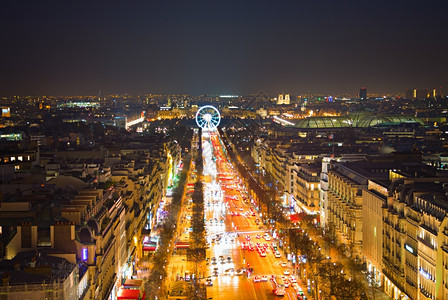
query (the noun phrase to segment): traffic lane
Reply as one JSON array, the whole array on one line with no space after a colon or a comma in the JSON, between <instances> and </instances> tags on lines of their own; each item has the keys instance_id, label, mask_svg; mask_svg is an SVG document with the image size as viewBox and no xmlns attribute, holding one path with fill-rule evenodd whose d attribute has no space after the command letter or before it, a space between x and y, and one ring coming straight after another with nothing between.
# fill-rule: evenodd
<instances>
[{"instance_id":1,"label":"traffic lane","mask_svg":"<svg viewBox=\"0 0 448 300\"><path fill-rule=\"evenodd\" d=\"M257 292L255 290L252 282L247 278L243 276L225 276L221 275L213 279L213 287L207 287L207 299L239 299L243 293L247 299L264 299L259 297Z\"/></svg>"},{"instance_id":2,"label":"traffic lane","mask_svg":"<svg viewBox=\"0 0 448 300\"><path fill-rule=\"evenodd\" d=\"M262 287L258 286L261 284L252 282L253 274L250 279L249 284L244 284L243 280L230 279L230 276L224 276L224 270L231 267L229 264L222 265L218 263L218 264L209 268L212 270L216 267L220 274L218 278L214 279L216 287L214 288L220 290L214 296L219 295L219 299L224 295L228 297L237 297L241 290L248 291L252 283L254 286L254 290L253 299L274 299L277 297L272 293L273 287L271 282L268 284L262 282ZM259 252L245 250L244 252L238 251L236 245L232 244L228 249L232 249L233 267L236 270L244 266L248 263L255 271L254 275L265 275L270 276L274 274L279 275L283 274L283 269L280 265L280 261L273 256L272 251L268 252L266 257L260 257ZM212 255L218 258L220 254L226 257L229 252L224 252L225 245L221 245L215 244ZM241 235L238 239L240 245L245 239L245 235ZM255 238L256 233L250 234L254 240L253 242L259 241L263 241ZM293 297L294 293L287 290L289 297ZM215 251L216 247L220 250Z\"/></svg>"},{"instance_id":3,"label":"traffic lane","mask_svg":"<svg viewBox=\"0 0 448 300\"><path fill-rule=\"evenodd\" d=\"M259 253L256 250L254 251L245 250L246 259L250 266L254 268L254 276L268 276L269 278L273 275L283 275L289 277L289 275L285 275L284 272L287 268L292 274L292 269L290 263L286 268L281 266L281 262L286 262L286 259L282 258L276 258L273 253L269 242L267 242L262 239L254 239L252 236L256 234L251 234L253 243L259 242L261 244L267 243L269 246L266 257L261 257ZM273 295L273 289L274 287L271 281L268 290L264 290L268 297L273 299L278 296ZM295 290L291 287L286 288L287 298L296 299Z\"/></svg>"},{"instance_id":4,"label":"traffic lane","mask_svg":"<svg viewBox=\"0 0 448 300\"><path fill-rule=\"evenodd\" d=\"M226 252L225 249L227 244L215 244L211 250L211 254L217 258L218 264L210 266L211 271L216 267L220 275L213 279L214 286L208 288L208 297L215 299L237 299L241 297L242 290L248 297L248 299L265 299L261 294L254 289L253 284L246 276L233 276L223 275L225 269L232 268L235 270L239 269L243 267L243 260L237 244L230 243L227 248L230 252ZM219 255L222 255L226 257L227 254L232 257L232 264L219 264Z\"/></svg>"},{"instance_id":5,"label":"traffic lane","mask_svg":"<svg viewBox=\"0 0 448 300\"><path fill-rule=\"evenodd\" d=\"M238 188L236 190L237 184L232 180L222 180L222 186L225 193L228 198L234 198L228 200L231 205L229 211L232 209L242 212L239 208L242 207L245 213L249 216L252 214L247 213L250 206L241 202L242 195ZM250 217L236 216L231 216L229 219L229 214L227 214L225 223L226 225L226 231L233 230L237 227L241 227L239 231L250 231L257 230L258 226L255 224L255 220ZM276 298L272 293L273 286L271 282L267 283L264 282L255 289L257 295L256 299L272 299ZM263 271L261 267L262 265L272 269L273 258L269 257L261 257L256 251L252 251L255 255L249 255L255 266ZM243 251L243 258L238 258L238 252L234 250L234 260L245 262L245 254L247 250ZM229 173L230 169L226 163L223 168L219 168L221 172ZM245 239L243 234L238 240L240 245ZM269 260L268 264L265 263L260 259ZM232 185L233 189L225 188ZM240 203L236 202L235 198L241 201ZM231 221L233 226L229 226ZM266 289L266 284L269 286ZM225 282L221 283L225 285ZM243 289L247 291L249 289Z\"/></svg>"},{"instance_id":6,"label":"traffic lane","mask_svg":"<svg viewBox=\"0 0 448 300\"><path fill-rule=\"evenodd\" d=\"M254 228L253 224L250 223L250 220L240 215L241 216L235 216L231 217L235 227L236 227L237 231L239 231L243 233L245 232L249 232L254 230Z\"/></svg>"},{"instance_id":7,"label":"traffic lane","mask_svg":"<svg viewBox=\"0 0 448 300\"><path fill-rule=\"evenodd\" d=\"M284 272L284 268L278 266L280 266L280 265L276 259L272 254L270 255L268 254L266 262L262 265L260 272L269 277L269 280L267 285L267 289L265 290L270 296L273 300L274 299L278 297L272 293L275 287L273 283L270 279L271 275L284 275L283 270ZM294 289L290 286L284 290L287 292L284 298L295 299L296 299L296 295Z\"/></svg>"},{"instance_id":8,"label":"traffic lane","mask_svg":"<svg viewBox=\"0 0 448 300\"><path fill-rule=\"evenodd\" d=\"M251 275L252 281L255 276L259 276L261 278L263 275L268 277L268 281L263 282L259 282L253 283L257 291L262 295L258 294L259 299L277 299L278 297L273 293L274 285L270 279L271 275L279 273L274 271L273 272L272 264L272 260L268 257L260 257L258 253L255 251L248 255L248 260L252 262L255 274Z\"/></svg>"}]
</instances>

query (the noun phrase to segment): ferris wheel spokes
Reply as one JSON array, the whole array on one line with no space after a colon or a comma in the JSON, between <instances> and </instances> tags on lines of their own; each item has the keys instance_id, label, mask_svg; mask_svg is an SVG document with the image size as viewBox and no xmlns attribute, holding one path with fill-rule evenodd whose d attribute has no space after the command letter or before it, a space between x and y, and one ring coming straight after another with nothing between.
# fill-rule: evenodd
<instances>
[{"instance_id":1,"label":"ferris wheel spokes","mask_svg":"<svg viewBox=\"0 0 448 300\"><path fill-rule=\"evenodd\" d=\"M219 111L213 106L209 105L208 105L201 107L198 111L196 115L196 124L204 130L208 130L208 131L216 129L220 122L221 118Z\"/></svg>"}]
</instances>

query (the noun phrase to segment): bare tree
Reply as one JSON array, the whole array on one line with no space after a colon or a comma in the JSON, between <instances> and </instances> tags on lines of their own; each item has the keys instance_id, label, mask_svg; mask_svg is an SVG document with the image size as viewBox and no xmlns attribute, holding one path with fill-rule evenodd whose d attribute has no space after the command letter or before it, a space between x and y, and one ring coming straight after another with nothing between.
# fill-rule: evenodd
<instances>
[{"instance_id":1,"label":"bare tree","mask_svg":"<svg viewBox=\"0 0 448 300\"><path fill-rule=\"evenodd\" d=\"M320 288L321 286L322 295L327 298L338 297L338 288L342 281L341 277L345 275L341 272L343 269L341 263L334 263L330 261L326 261L326 262L322 264L319 268L321 279L321 283Z\"/></svg>"},{"instance_id":2,"label":"bare tree","mask_svg":"<svg viewBox=\"0 0 448 300\"><path fill-rule=\"evenodd\" d=\"M362 300L367 299L366 292L366 288L365 283L362 278L356 277L349 277L344 271L343 265L340 262L334 263L330 261L327 261L320 265L319 271L321 279L321 285L322 295L327 298L334 299L355 299Z\"/></svg>"},{"instance_id":3,"label":"bare tree","mask_svg":"<svg viewBox=\"0 0 448 300\"><path fill-rule=\"evenodd\" d=\"M187 292L188 294L188 299L197 300L202 300L207 299L207 293L206 289L205 284L201 283L198 278L193 278Z\"/></svg>"},{"instance_id":4,"label":"bare tree","mask_svg":"<svg viewBox=\"0 0 448 300\"><path fill-rule=\"evenodd\" d=\"M367 299L365 282L361 279L357 277L353 278L347 278L347 276L340 277L340 281L337 286L337 294L339 299L355 299L362 300Z\"/></svg>"},{"instance_id":5,"label":"bare tree","mask_svg":"<svg viewBox=\"0 0 448 300\"><path fill-rule=\"evenodd\" d=\"M319 271L322 265L326 260L321 252L321 251L320 247L316 244L312 244L308 255L307 256L307 263L309 267L309 270L310 278L314 283L314 287L313 289L315 298L318 299L319 297L320 280Z\"/></svg>"}]
</instances>

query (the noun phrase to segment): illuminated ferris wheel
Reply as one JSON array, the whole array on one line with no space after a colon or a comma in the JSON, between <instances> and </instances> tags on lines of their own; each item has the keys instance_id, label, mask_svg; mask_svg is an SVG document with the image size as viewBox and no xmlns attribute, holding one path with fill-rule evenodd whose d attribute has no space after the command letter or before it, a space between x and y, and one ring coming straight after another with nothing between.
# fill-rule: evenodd
<instances>
[{"instance_id":1,"label":"illuminated ferris wheel","mask_svg":"<svg viewBox=\"0 0 448 300\"><path fill-rule=\"evenodd\" d=\"M214 130L216 129L219 124L221 120L221 117L219 112L215 107L210 105L205 105L207 106L203 106L197 111L196 116L196 122L198 126L207 131Z\"/></svg>"}]
</instances>

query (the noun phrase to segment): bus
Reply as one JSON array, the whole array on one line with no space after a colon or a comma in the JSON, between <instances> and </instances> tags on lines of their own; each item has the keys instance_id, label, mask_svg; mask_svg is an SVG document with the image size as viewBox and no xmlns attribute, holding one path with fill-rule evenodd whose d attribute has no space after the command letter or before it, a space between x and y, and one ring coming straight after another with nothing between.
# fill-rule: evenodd
<instances>
[{"instance_id":1,"label":"bus","mask_svg":"<svg viewBox=\"0 0 448 300\"><path fill-rule=\"evenodd\" d=\"M273 281L275 286L274 290L273 288L273 293L277 296L283 296L286 294L284 281L283 280L281 276L277 275L277 277L276 275Z\"/></svg>"}]
</instances>

